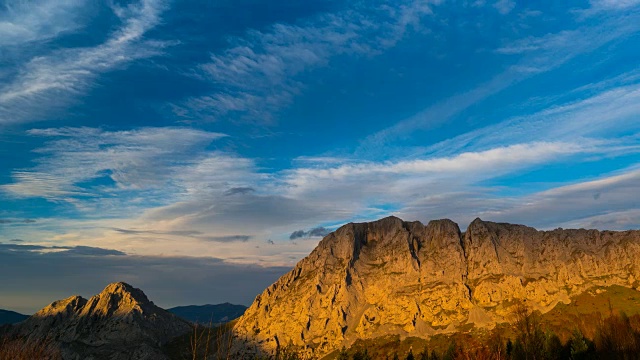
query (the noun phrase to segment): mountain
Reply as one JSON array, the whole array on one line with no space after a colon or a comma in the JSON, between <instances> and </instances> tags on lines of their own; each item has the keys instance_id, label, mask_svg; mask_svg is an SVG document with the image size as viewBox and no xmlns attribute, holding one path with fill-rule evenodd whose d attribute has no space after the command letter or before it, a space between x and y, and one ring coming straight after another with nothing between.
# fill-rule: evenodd
<instances>
[{"instance_id":1,"label":"mountain","mask_svg":"<svg viewBox=\"0 0 640 360\"><path fill-rule=\"evenodd\" d=\"M166 355L162 352L161 347L170 340L191 331L191 325L187 322L153 304L141 290L124 283L109 284L101 293L87 300L79 296L74 296L54 302L11 329L12 335L33 340L49 339L59 347L65 359L108 359L112 360L139 359L167 359Z\"/></svg>"},{"instance_id":2,"label":"mountain","mask_svg":"<svg viewBox=\"0 0 640 360\"><path fill-rule=\"evenodd\" d=\"M463 234L452 220L436 220L424 225L419 222L405 222L395 216L369 223L347 224L324 238L312 253L262 293L234 325L236 340L232 349L238 355L245 353L274 353L278 346L293 345L317 357L344 346L349 347L356 339L372 339L389 335L425 337L438 334L455 332L464 326L491 327L510 318L514 306L520 302L546 314L558 304L569 304L572 298L596 286L605 287L616 285L640 290L640 231L563 230L541 231L525 226L474 220Z\"/></svg>"},{"instance_id":3,"label":"mountain","mask_svg":"<svg viewBox=\"0 0 640 360\"><path fill-rule=\"evenodd\" d=\"M8 324L12 324L20 322L28 318L29 316L21 314L16 312L5 310L0 309L0 325Z\"/></svg>"},{"instance_id":4,"label":"mountain","mask_svg":"<svg viewBox=\"0 0 640 360\"><path fill-rule=\"evenodd\" d=\"M222 303L224 304L195 306L197 305L176 307L168 309L167 310L181 318L194 323L205 324L219 324L228 322L241 316L246 311L247 307L242 305L236 305L228 303Z\"/></svg>"}]
</instances>

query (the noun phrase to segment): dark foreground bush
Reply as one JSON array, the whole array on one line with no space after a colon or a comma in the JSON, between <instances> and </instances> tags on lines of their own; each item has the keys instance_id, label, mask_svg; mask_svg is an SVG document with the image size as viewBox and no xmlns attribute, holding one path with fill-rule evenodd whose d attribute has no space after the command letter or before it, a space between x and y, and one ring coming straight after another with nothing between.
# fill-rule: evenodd
<instances>
[{"instance_id":1,"label":"dark foreground bush","mask_svg":"<svg viewBox=\"0 0 640 360\"><path fill-rule=\"evenodd\" d=\"M30 340L19 338L13 338L5 337L0 340L0 360L61 360L62 358L60 352L53 343L44 340L38 341Z\"/></svg>"}]
</instances>

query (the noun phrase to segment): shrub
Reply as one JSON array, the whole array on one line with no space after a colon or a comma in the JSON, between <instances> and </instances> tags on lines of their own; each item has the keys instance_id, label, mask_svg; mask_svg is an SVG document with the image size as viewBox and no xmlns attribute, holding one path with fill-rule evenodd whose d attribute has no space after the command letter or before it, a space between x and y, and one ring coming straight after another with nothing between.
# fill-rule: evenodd
<instances>
[{"instance_id":1,"label":"shrub","mask_svg":"<svg viewBox=\"0 0 640 360\"><path fill-rule=\"evenodd\" d=\"M51 342L47 340L38 341L19 338L11 338L5 337L0 340L0 360L32 360L36 359L41 360L62 360L61 354L58 348Z\"/></svg>"},{"instance_id":2,"label":"shrub","mask_svg":"<svg viewBox=\"0 0 640 360\"><path fill-rule=\"evenodd\" d=\"M602 358L609 359L632 359L636 357L640 354L640 333L635 330L632 326L629 318L624 312L619 315L612 315L600 322L596 330L596 335L594 341L595 347Z\"/></svg>"}]
</instances>

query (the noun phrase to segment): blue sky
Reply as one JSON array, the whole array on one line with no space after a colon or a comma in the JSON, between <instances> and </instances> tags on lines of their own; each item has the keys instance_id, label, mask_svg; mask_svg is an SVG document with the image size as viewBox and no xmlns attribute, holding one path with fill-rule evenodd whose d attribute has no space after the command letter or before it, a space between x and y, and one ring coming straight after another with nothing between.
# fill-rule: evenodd
<instances>
[{"instance_id":1,"label":"blue sky","mask_svg":"<svg viewBox=\"0 0 640 360\"><path fill-rule=\"evenodd\" d=\"M464 228L473 218L529 224L542 229L577 227L620 230L640 227L640 0L606 0L559 2L473 1L268 1L256 0L100 2L72 0L9 1L0 2L0 237L2 307L29 312L68 292L88 294L100 290L104 281L126 280L144 289L162 305L227 301L248 303L263 288L312 250L323 234L349 221L367 221L393 214L408 220L451 218ZM160 271L174 281L158 283L154 276ZM92 264L96 273L82 273L86 264ZM166 290L172 286L180 287L182 295ZM74 275L75 282L60 279Z\"/></svg>"}]
</instances>

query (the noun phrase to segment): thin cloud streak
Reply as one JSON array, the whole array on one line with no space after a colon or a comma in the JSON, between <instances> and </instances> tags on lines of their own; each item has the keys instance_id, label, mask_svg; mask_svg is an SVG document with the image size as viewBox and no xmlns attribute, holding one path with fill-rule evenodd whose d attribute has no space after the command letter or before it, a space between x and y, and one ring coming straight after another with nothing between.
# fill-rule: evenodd
<instances>
[{"instance_id":1,"label":"thin cloud streak","mask_svg":"<svg viewBox=\"0 0 640 360\"><path fill-rule=\"evenodd\" d=\"M32 42L42 41L54 38L63 33L74 31L80 27L78 20L80 9L85 5L83 1L77 0L45 0L29 2L9 0L0 7L0 47L14 46Z\"/></svg>"},{"instance_id":2,"label":"thin cloud streak","mask_svg":"<svg viewBox=\"0 0 640 360\"><path fill-rule=\"evenodd\" d=\"M390 127L373 134L364 139L356 150L356 156L373 158L384 153L389 145L415 131L432 129L445 123L453 117L473 105L516 84L533 77L557 68L578 56L595 50L611 42L625 37L640 31L640 11L631 11L623 16L609 16L603 23L596 26L581 28L577 30L564 30L557 33L549 34L539 37L528 37L498 49L497 52L505 54L524 54L523 58L517 63L487 82L479 85L471 90L451 97L426 109L421 112Z\"/></svg>"},{"instance_id":3,"label":"thin cloud streak","mask_svg":"<svg viewBox=\"0 0 640 360\"><path fill-rule=\"evenodd\" d=\"M110 229L117 232L117 233L129 235L165 235L181 237L187 237L200 240L216 242L246 242L253 237L249 235L229 235L207 236L200 231L190 230L173 230L169 231L149 230L127 229L114 228Z\"/></svg>"},{"instance_id":4,"label":"thin cloud streak","mask_svg":"<svg viewBox=\"0 0 640 360\"><path fill-rule=\"evenodd\" d=\"M633 83L609 87L589 97L569 103L557 105L533 114L511 118L489 126L457 136L426 148L422 152L439 156L443 156L469 149L474 151L493 147L497 144L509 144L520 139L526 138L532 141L566 141L572 139L589 139L608 138L615 134L627 134L640 131L640 125L633 119L640 111L640 84L637 78L627 77ZM620 143L620 151L628 150L633 151L634 145L633 139L623 136L616 140L612 140L612 144ZM611 147L610 152L614 152L615 148ZM599 83L592 86L600 87Z\"/></svg>"},{"instance_id":5,"label":"thin cloud streak","mask_svg":"<svg viewBox=\"0 0 640 360\"><path fill-rule=\"evenodd\" d=\"M338 189L346 183L360 183L361 189L373 188L372 193L376 192L374 184L378 181L393 190L395 181L401 182L405 179L415 177L423 177L426 183L439 179L450 179L454 176L457 180L461 174L466 174L464 182L468 183L499 176L539 164L544 164L577 154L605 152L609 150L607 144L599 144L595 142L589 144L540 142L511 145L478 152L467 152L451 157L381 163L368 163L352 164L323 169L314 168L298 169L292 172L286 181L291 187L291 193L297 195L318 190L324 193Z\"/></svg>"},{"instance_id":6,"label":"thin cloud streak","mask_svg":"<svg viewBox=\"0 0 640 360\"><path fill-rule=\"evenodd\" d=\"M275 24L265 31L249 30L244 37L237 37L230 40L231 47L220 53L211 54L211 62L200 65L195 71L201 78L214 84L218 89L207 95L188 99L183 103L174 105L175 113L188 118L218 120L230 114L239 115L248 121L271 125L275 120L274 115L293 102L295 97L304 91L304 85L300 78L303 74L328 65L332 59L341 56L354 56L361 57L374 56L386 49L396 46L409 29L420 27L421 18L432 13L432 8L437 1L412 0L404 1L391 7L375 3L373 8L365 6L372 3L361 3L337 13L322 14L295 25Z\"/></svg>"},{"instance_id":7,"label":"thin cloud streak","mask_svg":"<svg viewBox=\"0 0 640 360\"><path fill-rule=\"evenodd\" d=\"M118 68L138 59L159 55L168 43L142 39L145 33L160 22L160 15L166 7L165 2L158 0L143 0L137 4L132 4L125 8L113 6L113 11L121 20L122 26L113 32L105 42L95 47L60 49L48 55L34 57L23 65L15 77L0 87L0 126L30 122L47 119L52 111L63 111L81 95L90 89L96 77L100 74Z\"/></svg>"},{"instance_id":8,"label":"thin cloud streak","mask_svg":"<svg viewBox=\"0 0 640 360\"><path fill-rule=\"evenodd\" d=\"M113 183L109 191L145 190L154 189L172 184L185 167L198 165L192 154L193 151L201 151L213 141L225 136L222 134L184 128L142 128L134 130L109 132L93 128L75 128L37 129L29 131L29 135L53 139L35 151L43 156L37 160L38 164L33 168L13 172L13 183L0 186L0 190L11 196L19 198L40 197L53 201L70 201L78 197L88 197L105 196L105 179ZM91 190L78 184L101 180L103 183L96 184Z\"/></svg>"}]
</instances>

